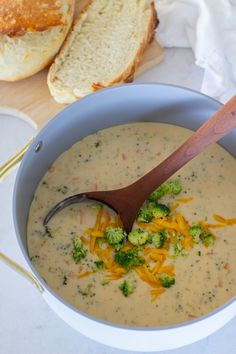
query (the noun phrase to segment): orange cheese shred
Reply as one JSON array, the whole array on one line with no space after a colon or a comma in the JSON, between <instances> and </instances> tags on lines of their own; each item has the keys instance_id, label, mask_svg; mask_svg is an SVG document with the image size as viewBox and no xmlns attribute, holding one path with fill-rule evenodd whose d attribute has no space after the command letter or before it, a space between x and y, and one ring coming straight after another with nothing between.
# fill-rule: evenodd
<instances>
[{"instance_id":1,"label":"orange cheese shred","mask_svg":"<svg viewBox=\"0 0 236 354\"><path fill-rule=\"evenodd\" d=\"M159 268L159 272L157 273L165 273L170 275L175 276L174 270L174 266L172 265L168 265L166 266L162 266Z\"/></svg>"},{"instance_id":2,"label":"orange cheese shred","mask_svg":"<svg viewBox=\"0 0 236 354\"><path fill-rule=\"evenodd\" d=\"M152 255L163 255L167 257L169 256L169 254L168 250L164 249L165 248L161 248L159 249L155 249L152 251Z\"/></svg>"},{"instance_id":3,"label":"orange cheese shred","mask_svg":"<svg viewBox=\"0 0 236 354\"><path fill-rule=\"evenodd\" d=\"M150 291L151 296L152 294L151 301L152 302L156 301L159 296L166 291L164 288L156 288L158 289L154 289Z\"/></svg>"},{"instance_id":4,"label":"orange cheese shred","mask_svg":"<svg viewBox=\"0 0 236 354\"><path fill-rule=\"evenodd\" d=\"M179 203L177 203L175 204L169 208L171 209L169 210L173 211L179 207Z\"/></svg>"},{"instance_id":5,"label":"orange cheese shred","mask_svg":"<svg viewBox=\"0 0 236 354\"><path fill-rule=\"evenodd\" d=\"M219 215L215 214L214 213L213 217L215 220L221 223L228 225L235 225L236 223L236 218L229 219L225 219L225 218Z\"/></svg>"},{"instance_id":6,"label":"orange cheese shred","mask_svg":"<svg viewBox=\"0 0 236 354\"><path fill-rule=\"evenodd\" d=\"M94 272L88 271L87 271L83 273L78 275L77 278L79 279L85 277L86 277L92 274Z\"/></svg>"},{"instance_id":7,"label":"orange cheese shred","mask_svg":"<svg viewBox=\"0 0 236 354\"><path fill-rule=\"evenodd\" d=\"M105 229L109 226L111 219L111 217L109 213L107 211L106 214L104 223L102 223L101 227L101 231L103 231L104 233Z\"/></svg>"},{"instance_id":8,"label":"orange cheese shred","mask_svg":"<svg viewBox=\"0 0 236 354\"><path fill-rule=\"evenodd\" d=\"M84 233L89 234L90 235L93 230L92 228L89 228L85 230Z\"/></svg>"},{"instance_id":9,"label":"orange cheese shred","mask_svg":"<svg viewBox=\"0 0 236 354\"><path fill-rule=\"evenodd\" d=\"M115 218L115 223L117 227L119 227L123 228L123 225L119 215L116 215Z\"/></svg>"},{"instance_id":10,"label":"orange cheese shred","mask_svg":"<svg viewBox=\"0 0 236 354\"><path fill-rule=\"evenodd\" d=\"M89 244L89 240L84 236L82 235L80 238L82 242L84 245L88 245Z\"/></svg>"},{"instance_id":11,"label":"orange cheese shred","mask_svg":"<svg viewBox=\"0 0 236 354\"><path fill-rule=\"evenodd\" d=\"M186 198L180 198L176 199L177 202L186 203L187 203L193 200L193 198L192 197L188 197Z\"/></svg>"},{"instance_id":12,"label":"orange cheese shred","mask_svg":"<svg viewBox=\"0 0 236 354\"><path fill-rule=\"evenodd\" d=\"M151 273L154 275L158 273L160 268L161 268L161 263L160 262L156 262L156 263L151 270Z\"/></svg>"},{"instance_id":13,"label":"orange cheese shred","mask_svg":"<svg viewBox=\"0 0 236 354\"><path fill-rule=\"evenodd\" d=\"M223 217L219 215L215 214L214 213L213 217L215 220L221 223L225 223L223 224L227 223L227 220Z\"/></svg>"},{"instance_id":14,"label":"orange cheese shred","mask_svg":"<svg viewBox=\"0 0 236 354\"><path fill-rule=\"evenodd\" d=\"M205 223L205 227L210 228L215 228L215 229L219 228L223 228L229 226L226 224L211 224L207 223L206 225Z\"/></svg>"},{"instance_id":15,"label":"orange cheese shred","mask_svg":"<svg viewBox=\"0 0 236 354\"><path fill-rule=\"evenodd\" d=\"M95 230L98 231L99 229L101 224L101 220L103 215L103 208L100 208L98 212L94 228L94 232Z\"/></svg>"},{"instance_id":16,"label":"orange cheese shred","mask_svg":"<svg viewBox=\"0 0 236 354\"><path fill-rule=\"evenodd\" d=\"M166 290L163 288L158 288L150 290L150 293L153 295L160 294L164 292Z\"/></svg>"},{"instance_id":17,"label":"orange cheese shred","mask_svg":"<svg viewBox=\"0 0 236 354\"><path fill-rule=\"evenodd\" d=\"M188 234L186 235L185 236L185 237L183 241L183 245L184 249L189 249L193 247L193 241L192 237Z\"/></svg>"},{"instance_id":18,"label":"orange cheese shred","mask_svg":"<svg viewBox=\"0 0 236 354\"><path fill-rule=\"evenodd\" d=\"M91 235L92 237L96 237L100 238L104 237L104 232L100 231L95 231L97 230L93 231L92 230Z\"/></svg>"},{"instance_id":19,"label":"orange cheese shred","mask_svg":"<svg viewBox=\"0 0 236 354\"><path fill-rule=\"evenodd\" d=\"M141 280L142 280L147 283L152 287L157 288L155 287L160 287L160 282L156 278L148 269L145 265L143 265L141 266L135 267L134 270L137 273Z\"/></svg>"},{"instance_id":20,"label":"orange cheese shred","mask_svg":"<svg viewBox=\"0 0 236 354\"><path fill-rule=\"evenodd\" d=\"M159 226L159 230L163 229L164 228L169 229L173 229L177 231L178 231L178 225L174 219L175 218L173 218L169 220L163 218L163 219L154 218L153 221L153 223Z\"/></svg>"},{"instance_id":21,"label":"orange cheese shred","mask_svg":"<svg viewBox=\"0 0 236 354\"><path fill-rule=\"evenodd\" d=\"M90 239L90 253L94 253L94 249L96 241L96 236L91 236Z\"/></svg>"},{"instance_id":22,"label":"orange cheese shred","mask_svg":"<svg viewBox=\"0 0 236 354\"><path fill-rule=\"evenodd\" d=\"M112 280L117 280L121 278L122 278L122 276L124 275L120 274L111 273L107 275L107 279Z\"/></svg>"},{"instance_id":23,"label":"orange cheese shred","mask_svg":"<svg viewBox=\"0 0 236 354\"><path fill-rule=\"evenodd\" d=\"M163 262L165 259L164 255L152 253L150 255L151 260L160 261L158 262Z\"/></svg>"},{"instance_id":24,"label":"orange cheese shred","mask_svg":"<svg viewBox=\"0 0 236 354\"><path fill-rule=\"evenodd\" d=\"M186 231L190 228L189 227L184 217L180 214L176 214L176 223L177 221L179 231L182 232Z\"/></svg>"}]
</instances>

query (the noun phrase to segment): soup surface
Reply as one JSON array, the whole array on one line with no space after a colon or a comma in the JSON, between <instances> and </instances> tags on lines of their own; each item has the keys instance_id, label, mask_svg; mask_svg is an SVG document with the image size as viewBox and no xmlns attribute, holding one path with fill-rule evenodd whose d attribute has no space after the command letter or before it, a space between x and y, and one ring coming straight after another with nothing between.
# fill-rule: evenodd
<instances>
[{"instance_id":1,"label":"soup surface","mask_svg":"<svg viewBox=\"0 0 236 354\"><path fill-rule=\"evenodd\" d=\"M135 123L108 128L86 137L60 156L48 170L37 188L30 210L28 224L28 248L31 259L38 272L52 289L68 302L87 313L101 319L126 325L155 327L187 321L210 312L236 295L236 227L232 222L210 230L216 237L214 244L206 247L200 242L176 257L170 257L165 264L174 266L175 284L169 288L153 302L150 296L150 285L142 281L135 271L130 271L121 277L109 281L104 270L100 270L94 264L98 259L97 255L88 251L86 257L76 264L72 257L73 241L75 235L82 235L86 229L94 225L98 211L93 203L88 202L71 206L58 213L49 223L49 228L45 230L41 222L49 210L58 202L68 196L85 191L114 189L127 185L136 180L160 162L181 144L191 134L190 130L176 126L158 123ZM177 207L172 212L181 214L191 225L202 220L211 224L217 224L212 215L217 214L229 219L235 218L236 210L236 161L231 155L218 145L213 145L172 177L181 179L182 191L178 196L171 195L163 197L161 201L167 205ZM126 297L120 290L120 286L124 279L131 280L135 286L133 293ZM114 216L112 210L107 211ZM85 244L84 249L89 247Z\"/></svg>"}]
</instances>

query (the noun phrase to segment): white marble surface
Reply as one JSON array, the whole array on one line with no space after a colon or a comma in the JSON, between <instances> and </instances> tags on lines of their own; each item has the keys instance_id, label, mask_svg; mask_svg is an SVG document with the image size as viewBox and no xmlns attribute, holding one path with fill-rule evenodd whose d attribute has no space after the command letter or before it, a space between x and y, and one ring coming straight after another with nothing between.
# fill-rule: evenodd
<instances>
[{"instance_id":1,"label":"white marble surface","mask_svg":"<svg viewBox=\"0 0 236 354\"><path fill-rule=\"evenodd\" d=\"M45 303L37 290L26 280L0 262L0 354L62 354L66 353L75 354L118 354L127 353L98 344L88 339L76 332L63 322ZM166 60L136 80L138 82L160 82L176 84L199 90L201 86L201 82L203 73L201 69L195 66L191 50L185 49L171 49L166 52ZM0 249L15 260L25 265L15 238L11 212L12 187L14 182L15 171L0 184L0 199L1 203L0 226ZM236 354L236 338L235 334L236 324L236 318L218 332L199 342L189 346L167 352L171 354ZM12 151L20 147L32 133L32 128L24 126L23 133L19 134L20 129L15 129L14 132L9 131L11 127L7 128L0 116L0 165L9 155L9 151L6 151L5 146L10 144ZM7 129L8 133L4 133Z\"/></svg>"},{"instance_id":2,"label":"white marble surface","mask_svg":"<svg viewBox=\"0 0 236 354\"><path fill-rule=\"evenodd\" d=\"M175 48L171 49L165 49L165 59L159 64L152 69L143 74L134 81L139 82L151 82L166 83L178 85L200 91L203 77L203 69L195 65L194 60L193 54L191 49L180 49Z\"/></svg>"}]
</instances>

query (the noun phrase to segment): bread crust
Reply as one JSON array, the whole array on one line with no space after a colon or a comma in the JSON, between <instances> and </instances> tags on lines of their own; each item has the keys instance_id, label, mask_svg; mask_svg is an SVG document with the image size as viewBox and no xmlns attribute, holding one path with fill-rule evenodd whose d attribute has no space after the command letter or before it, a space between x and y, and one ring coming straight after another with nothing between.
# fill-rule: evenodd
<instances>
[{"instance_id":1,"label":"bread crust","mask_svg":"<svg viewBox=\"0 0 236 354\"><path fill-rule=\"evenodd\" d=\"M104 86L104 84L100 82L93 82L91 86L91 93L97 91L101 89L122 83L129 83L133 81L135 73L146 48L152 41L155 34L155 30L159 23L153 0L151 0L150 5L150 17L148 27L143 40L132 62L124 71L124 72L113 80L109 84ZM58 61L56 56L54 63L51 66L48 74L47 81L50 92L54 98L58 103L67 104L72 103L82 97L76 95L74 91L69 87L58 87L55 83L56 79L54 76L54 71L56 70L56 66L60 64L56 61ZM73 26L70 30L70 32L60 51L59 56L63 55L67 47L70 37L71 33L76 25L86 13L87 9L93 0L88 0L84 7L76 19Z\"/></svg>"},{"instance_id":2,"label":"bread crust","mask_svg":"<svg viewBox=\"0 0 236 354\"><path fill-rule=\"evenodd\" d=\"M9 81L14 81L23 79L36 73L44 68L51 63L64 41L72 22L74 10L74 0L26 0L16 1L2 0L0 7L0 80ZM23 14L22 11L28 9L28 12ZM23 6L18 6L20 2ZM37 9L37 16L35 12Z\"/></svg>"},{"instance_id":3,"label":"bread crust","mask_svg":"<svg viewBox=\"0 0 236 354\"><path fill-rule=\"evenodd\" d=\"M47 30L52 27L56 26L63 25L63 14L61 10L64 1L60 0L53 1L51 0L25 0L17 1L1 0L0 9L0 34L7 35L11 37L24 35L25 33L37 31L38 32Z\"/></svg>"}]
</instances>

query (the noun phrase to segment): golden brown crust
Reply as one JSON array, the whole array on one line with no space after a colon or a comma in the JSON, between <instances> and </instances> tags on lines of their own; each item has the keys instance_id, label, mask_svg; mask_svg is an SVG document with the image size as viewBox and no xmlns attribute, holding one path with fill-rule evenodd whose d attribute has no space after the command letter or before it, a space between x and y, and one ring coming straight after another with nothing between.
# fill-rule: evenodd
<instances>
[{"instance_id":1,"label":"golden brown crust","mask_svg":"<svg viewBox=\"0 0 236 354\"><path fill-rule=\"evenodd\" d=\"M101 83L93 83L92 86L93 91L97 91L103 88L105 88L105 86L100 84Z\"/></svg>"},{"instance_id":2,"label":"golden brown crust","mask_svg":"<svg viewBox=\"0 0 236 354\"><path fill-rule=\"evenodd\" d=\"M150 4L151 11L151 15L147 32L142 44L141 45L139 49L133 62L121 75L112 81L108 86L112 86L116 84L124 82L125 83L129 83L133 82L135 73L140 62L143 56L145 50L147 46L151 43L154 38L156 26L157 27L159 23L153 0ZM101 83L97 83L97 86L101 85L101 88L104 87ZM94 87L92 87L92 91L96 91L99 89L94 90Z\"/></svg>"},{"instance_id":3,"label":"golden brown crust","mask_svg":"<svg viewBox=\"0 0 236 354\"><path fill-rule=\"evenodd\" d=\"M41 32L47 30L52 27L56 26L63 25L63 15L61 9L63 5L63 0L1 0L0 5L0 34L7 35L11 37L16 36L21 36L28 32Z\"/></svg>"},{"instance_id":4,"label":"golden brown crust","mask_svg":"<svg viewBox=\"0 0 236 354\"><path fill-rule=\"evenodd\" d=\"M93 0L77 0L75 4L75 20L73 25L75 25L78 21L82 14L86 12L88 8L91 4Z\"/></svg>"}]
</instances>

